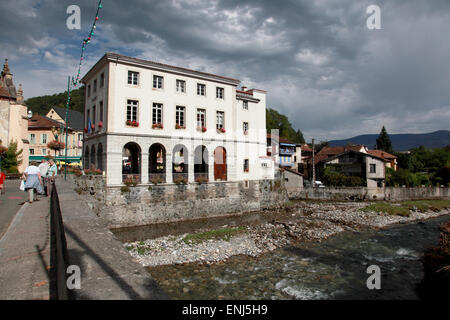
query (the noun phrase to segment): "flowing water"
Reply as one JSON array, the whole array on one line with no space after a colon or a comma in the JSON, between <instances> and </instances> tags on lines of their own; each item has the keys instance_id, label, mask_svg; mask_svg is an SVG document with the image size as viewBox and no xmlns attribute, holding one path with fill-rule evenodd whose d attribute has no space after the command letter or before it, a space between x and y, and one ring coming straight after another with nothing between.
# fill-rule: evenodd
<instances>
[{"instance_id":1,"label":"flowing water","mask_svg":"<svg viewBox=\"0 0 450 320\"><path fill-rule=\"evenodd\" d=\"M279 249L256 258L245 256L235 256L222 263L210 265L196 264L153 267L147 269L172 299L348 299L418 299L417 285L423 278L423 268L420 258L425 250L439 243L439 225L450 220L450 215L441 217L422 222L392 226L383 230L354 233L344 232L321 243L306 243L299 246ZM381 270L381 290L368 290L366 282L369 275L366 268L371 265L378 265Z\"/></svg>"}]
</instances>

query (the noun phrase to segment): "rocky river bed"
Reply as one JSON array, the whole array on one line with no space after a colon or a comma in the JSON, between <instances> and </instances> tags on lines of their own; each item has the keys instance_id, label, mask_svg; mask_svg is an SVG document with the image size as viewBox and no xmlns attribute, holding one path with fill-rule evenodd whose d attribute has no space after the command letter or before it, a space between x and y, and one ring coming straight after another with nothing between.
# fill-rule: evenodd
<instances>
[{"instance_id":1,"label":"rocky river bed","mask_svg":"<svg viewBox=\"0 0 450 320\"><path fill-rule=\"evenodd\" d=\"M228 237L218 237L206 238L201 241L186 241L188 234L170 235L124 243L129 252L138 262L147 267L194 263L212 264L225 261L231 257L240 255L256 257L279 248L294 246L307 242L320 242L334 235L347 231L359 231L383 228L390 225L428 219L449 214L449 209L421 212L413 207L408 216L391 215L387 213L372 211L361 211L369 204L364 202L324 202L296 201L271 210L265 210L259 213L260 221L256 223L240 226L238 232L231 232ZM224 224L220 228L227 228L233 231L239 227L232 224ZM200 229L195 232L207 231Z\"/></svg>"}]
</instances>

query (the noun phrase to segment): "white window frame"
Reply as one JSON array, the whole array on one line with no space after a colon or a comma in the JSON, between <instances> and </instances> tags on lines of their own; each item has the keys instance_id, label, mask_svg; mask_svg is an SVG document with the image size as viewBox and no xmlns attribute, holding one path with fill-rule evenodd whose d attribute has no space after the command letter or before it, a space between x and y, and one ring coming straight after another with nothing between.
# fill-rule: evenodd
<instances>
[{"instance_id":1,"label":"white window frame","mask_svg":"<svg viewBox=\"0 0 450 320\"><path fill-rule=\"evenodd\" d=\"M245 135L247 133L248 134L249 127L249 123L247 122L243 122L243 131Z\"/></svg>"},{"instance_id":2,"label":"white window frame","mask_svg":"<svg viewBox=\"0 0 450 320\"><path fill-rule=\"evenodd\" d=\"M206 96L206 84L198 83L197 84L197 95L202 96Z\"/></svg>"},{"instance_id":3,"label":"white window frame","mask_svg":"<svg viewBox=\"0 0 450 320\"><path fill-rule=\"evenodd\" d=\"M130 70L128 70L128 78L127 83L130 85L138 86L139 84L139 72Z\"/></svg>"},{"instance_id":4,"label":"white window frame","mask_svg":"<svg viewBox=\"0 0 450 320\"><path fill-rule=\"evenodd\" d=\"M152 110L152 124L162 124L163 122L163 104L161 103L153 103Z\"/></svg>"},{"instance_id":5,"label":"white window frame","mask_svg":"<svg viewBox=\"0 0 450 320\"><path fill-rule=\"evenodd\" d=\"M221 111L216 111L216 129L221 129L225 127L225 112Z\"/></svg>"},{"instance_id":6,"label":"white window frame","mask_svg":"<svg viewBox=\"0 0 450 320\"><path fill-rule=\"evenodd\" d=\"M197 128L201 128L206 127L206 109L197 108Z\"/></svg>"},{"instance_id":7,"label":"white window frame","mask_svg":"<svg viewBox=\"0 0 450 320\"><path fill-rule=\"evenodd\" d=\"M216 87L216 98L218 99L222 99L223 101L224 97L224 88L222 87Z\"/></svg>"},{"instance_id":8,"label":"white window frame","mask_svg":"<svg viewBox=\"0 0 450 320\"><path fill-rule=\"evenodd\" d=\"M176 109L176 124L180 126L185 127L186 121L185 122L186 114L186 107L184 106L178 106L177 104Z\"/></svg>"},{"instance_id":9,"label":"white window frame","mask_svg":"<svg viewBox=\"0 0 450 320\"><path fill-rule=\"evenodd\" d=\"M164 77L159 75L153 75L153 87L154 89L158 89L162 90L164 87Z\"/></svg>"},{"instance_id":10,"label":"white window frame","mask_svg":"<svg viewBox=\"0 0 450 320\"><path fill-rule=\"evenodd\" d=\"M139 101L137 100L127 99L126 119L128 121L138 121L138 115Z\"/></svg>"},{"instance_id":11,"label":"white window frame","mask_svg":"<svg viewBox=\"0 0 450 320\"><path fill-rule=\"evenodd\" d=\"M242 103L243 101L243 108L244 110L248 110L248 101L243 100Z\"/></svg>"},{"instance_id":12,"label":"white window frame","mask_svg":"<svg viewBox=\"0 0 450 320\"><path fill-rule=\"evenodd\" d=\"M36 134L32 133L30 135L30 144L36 144Z\"/></svg>"},{"instance_id":13,"label":"white window frame","mask_svg":"<svg viewBox=\"0 0 450 320\"><path fill-rule=\"evenodd\" d=\"M185 80L177 79L176 80L176 92L181 93L186 93L186 82Z\"/></svg>"},{"instance_id":14,"label":"white window frame","mask_svg":"<svg viewBox=\"0 0 450 320\"><path fill-rule=\"evenodd\" d=\"M40 137L41 139L41 144L47 144L47 139L48 141L47 137L47 134L43 133L42 133Z\"/></svg>"}]
</instances>

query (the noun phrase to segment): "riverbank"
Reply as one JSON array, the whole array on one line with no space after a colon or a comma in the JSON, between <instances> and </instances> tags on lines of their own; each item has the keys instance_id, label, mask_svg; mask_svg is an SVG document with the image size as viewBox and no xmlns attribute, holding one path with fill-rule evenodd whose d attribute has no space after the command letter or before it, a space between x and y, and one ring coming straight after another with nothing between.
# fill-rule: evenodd
<instances>
[{"instance_id":1,"label":"riverbank","mask_svg":"<svg viewBox=\"0 0 450 320\"><path fill-rule=\"evenodd\" d=\"M381 209L366 202L329 202L295 201L273 210L267 210L260 213L264 222L258 225L236 227L227 225L215 230L202 230L193 234L172 235L123 244L138 262L147 267L177 264L183 264L196 262L210 264L224 261L233 256L244 255L255 257L279 248L308 241L320 242L336 234L346 231L358 232L362 230L383 228L395 224L413 222L450 214L448 202L437 202L433 203L422 201L388 204L394 209L408 208L406 215L404 210L391 210L385 207ZM403 215L391 214L398 211Z\"/></svg>"}]
</instances>

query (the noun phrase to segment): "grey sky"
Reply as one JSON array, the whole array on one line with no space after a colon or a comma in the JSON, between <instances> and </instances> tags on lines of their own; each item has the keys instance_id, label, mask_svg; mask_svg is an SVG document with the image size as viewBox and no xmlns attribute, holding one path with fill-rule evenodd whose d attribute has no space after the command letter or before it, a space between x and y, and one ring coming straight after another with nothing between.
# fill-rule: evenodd
<instances>
[{"instance_id":1,"label":"grey sky","mask_svg":"<svg viewBox=\"0 0 450 320\"><path fill-rule=\"evenodd\" d=\"M268 105L287 115L294 127L301 129L307 138L329 139L344 138L359 134L376 133L385 125L389 133L424 132L450 128L450 40L450 2L445 0L336 1L332 0L306 1L214 1L192 0L157 1L129 1L105 0L93 41L87 50L87 59L82 71L82 75L107 51L163 62L241 79L244 85L268 90ZM22 82L26 97L57 93L66 89L68 75L75 75L82 40L86 35L95 13L97 0L73 1L1 1L0 6L0 59L9 58L16 85ZM66 7L71 4L78 4L81 9L82 29L78 31L66 29ZM371 4L380 5L382 30L367 30L366 25L366 7Z\"/></svg>"}]
</instances>

